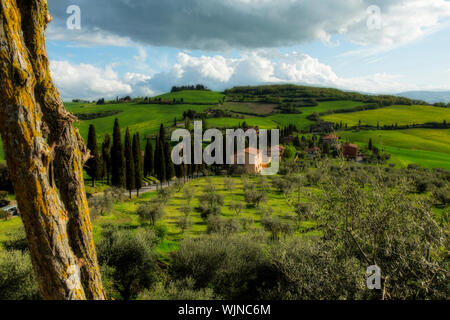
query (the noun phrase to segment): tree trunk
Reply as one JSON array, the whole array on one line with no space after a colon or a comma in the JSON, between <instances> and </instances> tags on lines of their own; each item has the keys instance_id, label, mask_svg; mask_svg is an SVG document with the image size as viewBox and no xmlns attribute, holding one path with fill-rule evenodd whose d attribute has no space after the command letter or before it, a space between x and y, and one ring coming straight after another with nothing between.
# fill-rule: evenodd
<instances>
[{"instance_id":1,"label":"tree trunk","mask_svg":"<svg viewBox=\"0 0 450 320\"><path fill-rule=\"evenodd\" d=\"M105 299L98 266L82 172L82 167L89 154L78 131L72 124L77 119L65 110L59 95L51 79L44 38L46 26L51 20L46 0L0 0L0 131L2 136L6 158L18 203L26 231L33 264L40 288L44 299ZM50 171L53 166L56 186Z\"/></svg>"}]
</instances>

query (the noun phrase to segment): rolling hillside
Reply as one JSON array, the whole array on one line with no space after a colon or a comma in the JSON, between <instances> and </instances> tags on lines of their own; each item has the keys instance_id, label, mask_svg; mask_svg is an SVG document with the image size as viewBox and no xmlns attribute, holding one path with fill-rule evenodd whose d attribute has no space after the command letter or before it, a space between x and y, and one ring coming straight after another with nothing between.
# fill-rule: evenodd
<instances>
[{"instance_id":1,"label":"rolling hillside","mask_svg":"<svg viewBox=\"0 0 450 320\"><path fill-rule=\"evenodd\" d=\"M430 106L414 105L415 106L399 105L373 110L370 110L358 112L334 114L325 116L324 115L323 120L335 123L339 123L348 124L348 126L357 126L360 120L362 125L377 126L378 122L380 126L387 125L389 126L397 124L400 126L405 125L421 124L431 122L441 122L445 120L450 123L450 109Z\"/></svg>"},{"instance_id":2,"label":"rolling hillside","mask_svg":"<svg viewBox=\"0 0 450 320\"><path fill-rule=\"evenodd\" d=\"M373 130L351 131L344 131L337 133L346 140L356 143L362 147L367 147L370 138L376 146L383 149L392 155L391 162L403 167L413 163L422 165L431 168L436 167L450 169L450 129L410 129L406 130Z\"/></svg>"},{"instance_id":3,"label":"rolling hillside","mask_svg":"<svg viewBox=\"0 0 450 320\"><path fill-rule=\"evenodd\" d=\"M224 104L224 94L218 92L191 90L170 93L151 98L153 104L142 104L135 102L101 105L77 103L65 103L67 109L81 119L76 125L84 139L87 139L89 124L95 125L99 142L103 140L105 133L111 134L114 120L117 116L123 133L128 126L132 134L139 131L143 145L145 137L156 133L161 123L172 128L175 118L180 125L184 111L191 110L201 112L210 108L228 110L234 117L216 118L207 118L206 123L209 128L229 128L236 127L244 122L251 126L258 126L263 129L273 129L291 124L296 125L298 129L306 130L316 122L307 118L314 113L320 113L337 110L349 110L370 103L371 97L360 96L353 93L340 93L332 90L315 88L311 92L306 88L275 86L258 89L253 87L233 89L229 91ZM355 142L363 146L367 145L369 138L372 138L375 144L393 155L391 162L404 166L413 162L429 167L450 168L450 130L426 129L410 129L408 130L380 130L344 131L337 133L349 141ZM419 105L394 105L378 109L356 112L338 113L322 116L322 120L356 126L360 120L362 125L381 126L421 124L427 122L437 122L441 123L445 120L450 124L450 109ZM282 112L280 106L290 104L295 113ZM176 100L177 104L154 104L160 98L164 102ZM391 97L374 97L382 102ZM2 147L0 149L0 157L4 159ZM347 100L353 97L359 101ZM316 101L314 95L319 96ZM331 99L337 94L336 99Z\"/></svg>"},{"instance_id":4,"label":"rolling hillside","mask_svg":"<svg viewBox=\"0 0 450 320\"><path fill-rule=\"evenodd\" d=\"M210 104L216 104L223 100L224 95L218 92L210 91L188 90L183 90L185 91L174 92L161 95L155 98L160 98L163 100L171 100L175 99L179 102L182 98L185 103L192 103L197 104L195 103Z\"/></svg>"}]
</instances>

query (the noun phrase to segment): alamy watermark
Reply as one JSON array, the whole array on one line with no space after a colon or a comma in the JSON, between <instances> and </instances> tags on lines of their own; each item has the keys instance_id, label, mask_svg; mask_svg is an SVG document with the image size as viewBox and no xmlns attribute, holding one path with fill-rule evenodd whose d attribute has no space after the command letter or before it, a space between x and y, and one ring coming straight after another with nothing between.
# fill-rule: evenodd
<instances>
[{"instance_id":1,"label":"alamy watermark","mask_svg":"<svg viewBox=\"0 0 450 320\"><path fill-rule=\"evenodd\" d=\"M66 21L66 23L67 29L72 30L80 30L81 28L81 10L79 6L75 5L71 5L67 8L66 12L69 16Z\"/></svg>"},{"instance_id":2,"label":"alamy watermark","mask_svg":"<svg viewBox=\"0 0 450 320\"><path fill-rule=\"evenodd\" d=\"M382 26L382 20L381 11L380 7L379 7L375 5L370 5L366 10L366 12L369 16L366 22L367 28L370 30L380 30Z\"/></svg>"},{"instance_id":3,"label":"alamy watermark","mask_svg":"<svg viewBox=\"0 0 450 320\"><path fill-rule=\"evenodd\" d=\"M366 281L367 288L370 290L376 290L374 289L380 290L381 288L381 268L376 265L373 265L368 267L366 272L368 276L367 280Z\"/></svg>"},{"instance_id":4,"label":"alamy watermark","mask_svg":"<svg viewBox=\"0 0 450 320\"><path fill-rule=\"evenodd\" d=\"M230 165L247 165L256 166L262 175L274 175L278 173L279 169L280 156L279 135L279 130L270 130L271 134L271 147L268 149L268 130L259 130L259 136L255 129L248 129L245 133L243 129L226 129L226 144L224 144L224 139L222 131L215 129L207 129L203 135L202 121L194 121L193 145L192 142L192 136L188 129L178 129L173 132L171 138L172 142L180 142L173 148L171 156L172 160L175 165L188 164L200 164L205 163L208 165L216 164L221 165L225 164ZM204 150L202 147L203 142L211 142ZM246 138L249 141L248 148L246 148Z\"/></svg>"}]
</instances>

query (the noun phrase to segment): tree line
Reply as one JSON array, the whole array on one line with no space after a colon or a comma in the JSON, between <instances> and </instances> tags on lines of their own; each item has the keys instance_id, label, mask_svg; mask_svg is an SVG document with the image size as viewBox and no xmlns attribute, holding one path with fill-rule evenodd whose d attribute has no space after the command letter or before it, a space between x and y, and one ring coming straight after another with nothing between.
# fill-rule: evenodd
<instances>
[{"instance_id":1,"label":"tree line","mask_svg":"<svg viewBox=\"0 0 450 320\"><path fill-rule=\"evenodd\" d=\"M170 143L166 139L166 130L163 124L160 125L159 133L154 140L150 138L146 138L145 150L141 150L141 139L139 133L131 134L129 128L126 129L124 140L122 141L121 131L118 119L116 118L114 124L112 137L106 132L100 151L97 142L95 126L91 124L89 128L87 147L90 152L90 157L85 166L86 172L91 179L93 188L98 180L106 178L106 183L111 186L128 190L131 196L133 190L137 190L137 196L144 183L144 179L151 177L156 177L161 185L165 182L169 183L174 177L188 179L198 173L201 169L201 165L174 165L171 159L171 155L172 149Z\"/></svg>"}]
</instances>

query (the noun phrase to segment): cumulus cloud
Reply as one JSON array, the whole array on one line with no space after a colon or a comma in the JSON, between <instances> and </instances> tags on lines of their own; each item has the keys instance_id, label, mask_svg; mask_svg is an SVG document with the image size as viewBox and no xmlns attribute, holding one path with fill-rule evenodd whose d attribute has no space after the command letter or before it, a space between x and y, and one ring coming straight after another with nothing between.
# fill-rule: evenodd
<instances>
[{"instance_id":1,"label":"cumulus cloud","mask_svg":"<svg viewBox=\"0 0 450 320\"><path fill-rule=\"evenodd\" d=\"M88 64L72 64L67 61L52 61L50 66L53 79L63 99L68 99L79 98L91 100L101 97L109 98L118 95L129 94L133 93L132 85L120 79L117 73L113 70L113 66L108 66L105 68L101 68ZM131 75L129 78L132 79Z\"/></svg>"},{"instance_id":2,"label":"cumulus cloud","mask_svg":"<svg viewBox=\"0 0 450 320\"><path fill-rule=\"evenodd\" d=\"M228 58L220 55L195 57L184 52L178 54L176 63L166 72L157 73L151 76L146 74L129 72L120 77L114 70L113 65L102 68L87 64L72 64L67 61L52 61L51 66L53 78L64 99L80 98L92 100L102 97L109 98L126 95L139 96L150 96L169 91L172 86L201 83L215 90L221 90L241 85L282 84L293 84L329 87L369 93L395 93L406 91L424 89L434 89L449 90L450 86L446 85L439 88L413 85L408 80L399 75L380 73L357 77L342 77L336 74L330 66L306 54L297 52L283 53L273 50L244 51L238 58Z\"/></svg>"},{"instance_id":3,"label":"cumulus cloud","mask_svg":"<svg viewBox=\"0 0 450 320\"><path fill-rule=\"evenodd\" d=\"M50 9L55 18L53 37L92 42L98 41L108 43L109 35L117 35L123 40L118 43L126 43L127 39L144 44L174 47L184 49L197 49L218 50L226 48L265 48L295 45L306 41L319 40L330 45L337 44L331 37L338 34L347 36L350 41L363 45L391 46L409 42L419 38L445 25L450 16L450 2L445 0L321 0L279 0L275 1L265 0L143 0L138 1L120 0L49 0ZM63 29L67 16L65 10L70 3L80 5L82 12L82 29L77 38L76 33ZM371 5L377 5L381 11L381 27L373 29L367 27L367 22L370 17L366 10Z\"/></svg>"}]
</instances>

